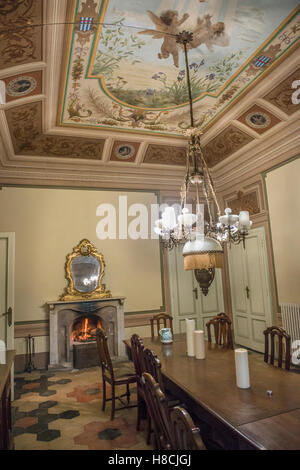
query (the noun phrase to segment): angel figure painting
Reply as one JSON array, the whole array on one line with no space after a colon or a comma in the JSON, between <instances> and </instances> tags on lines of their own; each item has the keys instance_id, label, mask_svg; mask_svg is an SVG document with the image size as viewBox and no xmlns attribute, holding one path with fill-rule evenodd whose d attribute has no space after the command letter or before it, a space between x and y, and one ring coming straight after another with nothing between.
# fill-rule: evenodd
<instances>
[{"instance_id":1,"label":"angel figure painting","mask_svg":"<svg viewBox=\"0 0 300 470\"><path fill-rule=\"evenodd\" d=\"M179 54L178 45L176 42L176 36L180 31L180 26L186 21L189 16L188 12L184 14L180 19L177 11L172 10L168 10L162 13L159 17L149 10L146 11L156 27L156 30L147 29L139 32L139 34L150 35L154 39L163 39L163 42L161 46L161 50L158 54L158 59L165 59L172 55L173 59L174 66L178 68L179 66Z\"/></svg>"},{"instance_id":2,"label":"angel figure painting","mask_svg":"<svg viewBox=\"0 0 300 470\"><path fill-rule=\"evenodd\" d=\"M88 62L85 76L89 83L89 109L97 110L99 106L98 96L103 95L113 102L112 108L114 117L118 111L118 122L132 122L132 126L139 128L146 126L158 127L159 123L168 121L168 129L175 130L178 120L172 112L180 113L179 109L186 107L188 100L185 63L183 45L176 43L176 35L185 30L193 33L193 41L187 45L192 96L195 102L199 102L199 107L206 103L211 107L219 93L230 80L251 58L278 26L296 6L296 0L286 0L283 8L281 0L272 0L272 8L264 7L265 3L258 0L146 0L133 0L126 2L119 0L95 0L99 13L99 25L94 39L91 43L91 51L86 55ZM240 84L243 85L248 81L246 76ZM174 127L172 128L172 116L174 116Z\"/></svg>"}]
</instances>

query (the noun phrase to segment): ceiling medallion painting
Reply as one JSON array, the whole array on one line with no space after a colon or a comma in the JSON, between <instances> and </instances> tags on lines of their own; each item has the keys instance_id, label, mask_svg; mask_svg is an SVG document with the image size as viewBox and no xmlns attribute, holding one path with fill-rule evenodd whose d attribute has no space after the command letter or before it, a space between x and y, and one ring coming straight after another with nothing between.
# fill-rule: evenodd
<instances>
[{"instance_id":1,"label":"ceiling medallion painting","mask_svg":"<svg viewBox=\"0 0 300 470\"><path fill-rule=\"evenodd\" d=\"M37 70L20 75L20 74L9 76L1 79L5 82L6 88L6 101L9 102L23 97L24 96L31 96L43 93L42 92L42 70Z\"/></svg>"},{"instance_id":2,"label":"ceiling medallion painting","mask_svg":"<svg viewBox=\"0 0 300 470\"><path fill-rule=\"evenodd\" d=\"M205 127L246 90L296 44L299 37L300 24L298 2L294 0L263 2L256 0L185 1L181 0L149 0L146 5L143 0L136 0L126 4L120 0L78 0L74 2L69 50L58 122L63 125L100 127L128 131L180 136L189 125L189 113L182 45L176 43L175 35L184 29L193 32L193 40L189 47L191 83L194 103L196 126Z\"/></svg>"},{"instance_id":3,"label":"ceiling medallion painting","mask_svg":"<svg viewBox=\"0 0 300 470\"><path fill-rule=\"evenodd\" d=\"M26 76L21 76L17 78L12 80L8 83L8 84L6 88L6 93L10 96L24 96L32 92L33 92L37 85L37 83L34 77Z\"/></svg>"},{"instance_id":4,"label":"ceiling medallion painting","mask_svg":"<svg viewBox=\"0 0 300 470\"><path fill-rule=\"evenodd\" d=\"M249 127L253 129L258 133L261 134L268 130L282 121L272 113L271 113L260 106L254 105L239 117L238 120Z\"/></svg>"},{"instance_id":5,"label":"ceiling medallion painting","mask_svg":"<svg viewBox=\"0 0 300 470\"><path fill-rule=\"evenodd\" d=\"M112 150L110 158L111 161L113 161L134 162L136 157L137 152L139 148L140 144L136 142L115 141Z\"/></svg>"}]
</instances>

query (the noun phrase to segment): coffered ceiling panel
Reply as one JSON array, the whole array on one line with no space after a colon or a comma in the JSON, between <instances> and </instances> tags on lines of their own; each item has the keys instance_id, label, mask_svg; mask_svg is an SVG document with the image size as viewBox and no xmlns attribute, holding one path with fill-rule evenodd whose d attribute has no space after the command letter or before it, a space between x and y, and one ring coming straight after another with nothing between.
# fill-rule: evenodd
<instances>
[{"instance_id":1,"label":"coffered ceiling panel","mask_svg":"<svg viewBox=\"0 0 300 470\"><path fill-rule=\"evenodd\" d=\"M300 103L293 103L292 99L292 95L295 91L295 88L292 86L294 82L300 80L300 68L289 76L278 85L272 90L264 96L264 99L274 105L287 114L291 115L300 109ZM299 32L300 30L300 21L299 23Z\"/></svg>"},{"instance_id":2,"label":"coffered ceiling panel","mask_svg":"<svg viewBox=\"0 0 300 470\"><path fill-rule=\"evenodd\" d=\"M11 130L11 136L14 148L16 154L23 155L38 155L47 156L79 158L97 160L101 159L103 150L104 139L85 139L73 137L61 136L54 136L43 134L42 127L42 102L36 102L10 108L6 111L6 115L9 126Z\"/></svg>"},{"instance_id":3,"label":"coffered ceiling panel","mask_svg":"<svg viewBox=\"0 0 300 470\"><path fill-rule=\"evenodd\" d=\"M203 151L206 161L209 167L213 167L214 166L228 157L233 153L237 151L253 140L253 137L242 131L238 128L233 125L230 125L205 146L204 145Z\"/></svg>"},{"instance_id":4,"label":"coffered ceiling panel","mask_svg":"<svg viewBox=\"0 0 300 470\"><path fill-rule=\"evenodd\" d=\"M182 166L186 164L186 147L175 147L163 145L159 145L151 144L148 148L145 155L144 162L147 163L151 163L171 165L178 165Z\"/></svg>"},{"instance_id":5,"label":"coffered ceiling panel","mask_svg":"<svg viewBox=\"0 0 300 470\"><path fill-rule=\"evenodd\" d=\"M12 66L40 61L42 60L42 35L43 27L38 27L30 28L29 24L40 25L43 23L43 4L42 0L5 0L0 2L0 69Z\"/></svg>"}]
</instances>

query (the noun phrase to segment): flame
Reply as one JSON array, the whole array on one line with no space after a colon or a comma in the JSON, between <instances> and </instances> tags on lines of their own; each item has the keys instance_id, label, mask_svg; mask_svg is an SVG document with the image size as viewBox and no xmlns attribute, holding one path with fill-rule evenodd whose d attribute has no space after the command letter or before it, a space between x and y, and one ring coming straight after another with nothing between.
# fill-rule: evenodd
<instances>
[{"instance_id":1,"label":"flame","mask_svg":"<svg viewBox=\"0 0 300 470\"><path fill-rule=\"evenodd\" d=\"M72 332L72 340L76 342L95 341L96 337L96 329L102 327L100 319L93 318L87 317L81 319L81 323L77 323Z\"/></svg>"}]
</instances>

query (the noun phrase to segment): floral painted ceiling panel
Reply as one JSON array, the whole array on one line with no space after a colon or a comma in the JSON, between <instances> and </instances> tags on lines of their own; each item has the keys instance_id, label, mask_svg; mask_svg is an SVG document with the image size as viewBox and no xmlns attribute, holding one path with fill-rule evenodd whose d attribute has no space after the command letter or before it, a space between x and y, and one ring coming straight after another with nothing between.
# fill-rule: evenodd
<instances>
[{"instance_id":1,"label":"floral painted ceiling panel","mask_svg":"<svg viewBox=\"0 0 300 470\"><path fill-rule=\"evenodd\" d=\"M193 40L189 47L189 66L196 125L206 127L265 74L271 68L279 64L284 56L298 46L300 26L300 13L297 0L189 0L131 0L126 2L119 0L76 0L73 4L70 20L72 24L69 34L64 80L58 119L60 125L93 127L153 134L180 135L189 125L189 112L183 49L176 41L176 34L183 30L193 31Z\"/></svg>"}]
</instances>

